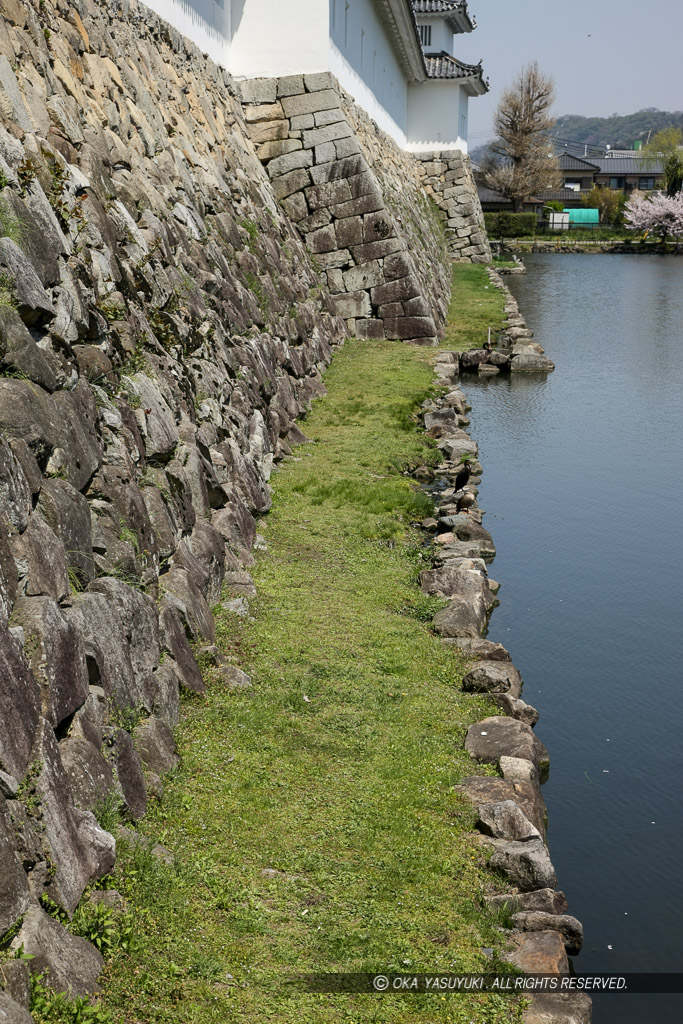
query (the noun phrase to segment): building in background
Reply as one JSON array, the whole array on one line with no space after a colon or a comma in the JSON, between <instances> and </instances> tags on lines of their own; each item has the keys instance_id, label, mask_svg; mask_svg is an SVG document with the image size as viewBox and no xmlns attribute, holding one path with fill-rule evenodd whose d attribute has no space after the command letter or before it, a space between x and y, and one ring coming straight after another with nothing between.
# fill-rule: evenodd
<instances>
[{"instance_id":1,"label":"building in background","mask_svg":"<svg viewBox=\"0 0 683 1024\"><path fill-rule=\"evenodd\" d=\"M466 65L454 56L454 38L461 33L474 31L475 23L468 11L466 0L287 0L286 4L277 0L146 0L147 5L239 79L277 78L301 73L332 72L346 92L403 148L414 152L457 150L467 152L468 100L489 90L481 65Z\"/></svg>"},{"instance_id":2,"label":"building in background","mask_svg":"<svg viewBox=\"0 0 683 1024\"><path fill-rule=\"evenodd\" d=\"M603 158L584 158L564 152L558 159L558 166L563 178L563 187L559 190L541 193L540 197L546 202L553 201L562 201L566 209L582 207L584 198L595 185L615 191L621 191L628 195L635 190L644 191L652 191L661 188L663 184L663 160L647 159L633 152L627 157L616 156L612 154Z\"/></svg>"}]
</instances>

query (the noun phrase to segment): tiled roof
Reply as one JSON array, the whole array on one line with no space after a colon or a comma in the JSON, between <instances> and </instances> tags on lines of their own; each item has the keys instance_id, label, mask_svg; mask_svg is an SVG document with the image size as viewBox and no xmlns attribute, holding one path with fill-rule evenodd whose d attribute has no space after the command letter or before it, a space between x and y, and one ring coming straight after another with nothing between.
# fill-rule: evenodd
<instances>
[{"instance_id":1,"label":"tiled roof","mask_svg":"<svg viewBox=\"0 0 683 1024\"><path fill-rule=\"evenodd\" d=\"M413 9L417 15L443 15L455 32L471 32L476 26L476 20L470 16L467 7L467 0L412 0Z\"/></svg>"},{"instance_id":2,"label":"tiled roof","mask_svg":"<svg viewBox=\"0 0 683 1024\"><path fill-rule=\"evenodd\" d=\"M570 189L559 189L561 190L544 191L539 193L539 198L545 202L556 201L567 202L571 201L576 202L581 202L583 195L589 194L585 191L581 191Z\"/></svg>"},{"instance_id":3,"label":"tiled roof","mask_svg":"<svg viewBox=\"0 0 683 1024\"><path fill-rule=\"evenodd\" d=\"M564 153L560 155L558 162L560 170L579 170L587 172L593 172L599 169L597 164L568 153Z\"/></svg>"},{"instance_id":4,"label":"tiled roof","mask_svg":"<svg viewBox=\"0 0 683 1024\"><path fill-rule=\"evenodd\" d=\"M476 187L481 204L489 204L494 203L500 205L508 205L512 208L512 203L510 199L497 191L479 184ZM528 197L523 202L523 206L529 206L542 205L543 200L536 197Z\"/></svg>"},{"instance_id":5,"label":"tiled roof","mask_svg":"<svg viewBox=\"0 0 683 1024\"><path fill-rule=\"evenodd\" d=\"M650 177L659 175L663 173L663 160L647 160L642 157L624 158L608 158L598 159L594 161L598 168L600 174L620 175L629 174Z\"/></svg>"},{"instance_id":6,"label":"tiled roof","mask_svg":"<svg viewBox=\"0 0 683 1024\"><path fill-rule=\"evenodd\" d=\"M488 80L484 80L482 63L471 65L461 62L445 51L437 53L425 53L425 59L429 79L465 79L479 81L482 92L488 92L489 88Z\"/></svg>"}]
</instances>

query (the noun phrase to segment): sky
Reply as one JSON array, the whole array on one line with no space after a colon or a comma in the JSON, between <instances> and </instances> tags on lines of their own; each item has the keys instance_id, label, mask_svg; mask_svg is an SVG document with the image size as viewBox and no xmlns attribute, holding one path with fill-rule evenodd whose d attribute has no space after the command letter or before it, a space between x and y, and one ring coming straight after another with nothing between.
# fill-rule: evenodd
<instances>
[{"instance_id":1,"label":"sky","mask_svg":"<svg viewBox=\"0 0 683 1024\"><path fill-rule=\"evenodd\" d=\"M469 0L469 10L477 19L477 29L471 34L456 36L455 56L469 64L483 58L485 73L492 85L489 95L469 100L469 143L471 149L490 138L493 114L502 89L511 84L523 65L536 58L542 71L554 76L556 91L555 115L609 116L614 113L628 114L647 107L669 110L683 110L683 2L679 0L570 0L564 3L553 0Z\"/></svg>"}]
</instances>

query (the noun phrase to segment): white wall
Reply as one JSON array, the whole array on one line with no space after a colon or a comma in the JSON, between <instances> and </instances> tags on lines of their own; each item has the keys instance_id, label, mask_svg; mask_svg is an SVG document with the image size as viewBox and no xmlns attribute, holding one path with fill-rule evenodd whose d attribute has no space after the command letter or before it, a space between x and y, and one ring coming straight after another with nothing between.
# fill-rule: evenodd
<instances>
[{"instance_id":1,"label":"white wall","mask_svg":"<svg viewBox=\"0 0 683 1024\"><path fill-rule=\"evenodd\" d=\"M467 153L467 122L469 97L464 87L459 85L454 81L432 81L409 85L408 100L408 112L407 149L414 152L427 151L434 149L457 149Z\"/></svg>"},{"instance_id":2,"label":"white wall","mask_svg":"<svg viewBox=\"0 0 683 1024\"><path fill-rule=\"evenodd\" d=\"M207 53L216 62L227 68L231 33L231 0L143 0L144 4L156 13L199 47L202 52Z\"/></svg>"},{"instance_id":3,"label":"white wall","mask_svg":"<svg viewBox=\"0 0 683 1024\"><path fill-rule=\"evenodd\" d=\"M418 17L418 22L419 26L430 25L432 29L431 36L431 42L423 48L428 52L439 52L443 50L447 51L449 54L453 54L454 42L454 35L451 29L447 25L444 19L431 19Z\"/></svg>"},{"instance_id":4,"label":"white wall","mask_svg":"<svg viewBox=\"0 0 683 1024\"><path fill-rule=\"evenodd\" d=\"M330 68L338 77L342 85L354 98L392 136L405 135L407 120L407 79L396 58L371 0L329 0L329 26L334 66Z\"/></svg>"},{"instance_id":5,"label":"white wall","mask_svg":"<svg viewBox=\"0 0 683 1024\"><path fill-rule=\"evenodd\" d=\"M327 0L232 0L232 44L230 54L229 70L238 78L275 77L328 70L329 54L329 13Z\"/></svg>"}]
</instances>

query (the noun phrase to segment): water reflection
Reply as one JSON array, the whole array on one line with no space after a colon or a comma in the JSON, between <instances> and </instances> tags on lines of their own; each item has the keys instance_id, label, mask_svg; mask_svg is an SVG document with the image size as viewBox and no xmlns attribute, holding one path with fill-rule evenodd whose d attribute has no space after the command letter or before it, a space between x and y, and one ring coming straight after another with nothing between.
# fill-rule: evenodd
<instances>
[{"instance_id":1,"label":"water reflection","mask_svg":"<svg viewBox=\"0 0 683 1024\"><path fill-rule=\"evenodd\" d=\"M578 970L679 971L678 875L683 834L680 741L683 720L683 652L681 563L683 559L683 486L680 444L683 433L683 258L535 254L527 259L529 275L509 280L528 322L558 369L547 378L462 379L473 406L471 431L478 441L485 470L480 496L499 553L492 574L504 584L489 635L507 644L525 679L525 698L541 710L539 733L552 754L551 778L544 791L550 807L550 850L573 911L586 927L586 946L577 961ZM647 1013L663 1024L683 1020L683 997L612 997L596 1000L595 1024L640 1024Z\"/></svg>"}]
</instances>

